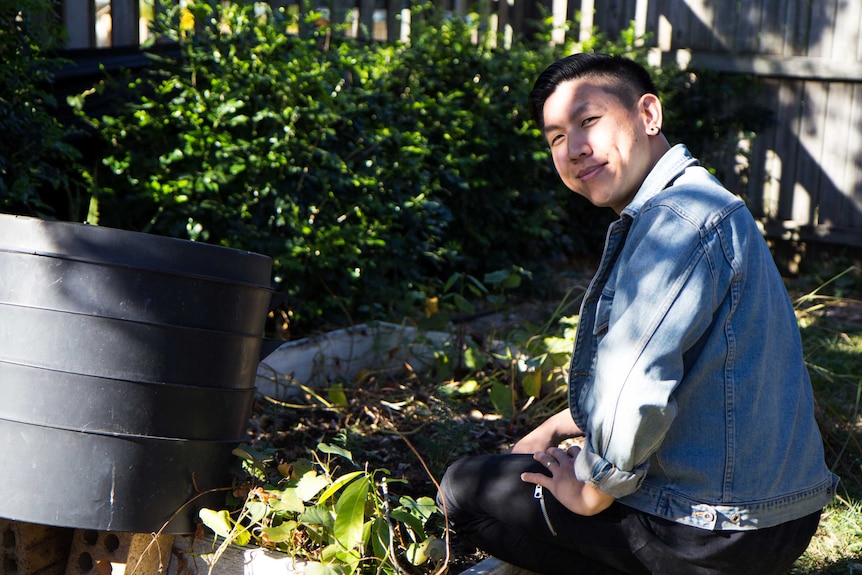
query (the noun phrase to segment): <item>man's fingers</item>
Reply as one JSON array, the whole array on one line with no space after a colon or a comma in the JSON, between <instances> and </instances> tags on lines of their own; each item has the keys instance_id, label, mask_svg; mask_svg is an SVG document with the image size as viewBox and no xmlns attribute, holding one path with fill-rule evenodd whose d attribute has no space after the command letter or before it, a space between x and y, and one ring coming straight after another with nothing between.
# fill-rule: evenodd
<instances>
[{"instance_id":1,"label":"man's fingers","mask_svg":"<svg viewBox=\"0 0 862 575\"><path fill-rule=\"evenodd\" d=\"M552 447L547 450L547 454L557 460L563 458L567 455L565 451L558 447Z\"/></svg>"},{"instance_id":2,"label":"man's fingers","mask_svg":"<svg viewBox=\"0 0 862 575\"><path fill-rule=\"evenodd\" d=\"M552 482L552 478L542 473L528 472L523 472L520 477L522 481L539 485L546 488L550 488Z\"/></svg>"}]
</instances>

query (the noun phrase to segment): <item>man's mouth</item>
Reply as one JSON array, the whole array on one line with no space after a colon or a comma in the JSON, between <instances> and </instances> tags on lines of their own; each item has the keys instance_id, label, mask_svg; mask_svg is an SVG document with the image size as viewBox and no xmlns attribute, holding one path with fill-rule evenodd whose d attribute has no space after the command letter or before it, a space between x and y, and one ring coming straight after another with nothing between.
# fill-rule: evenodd
<instances>
[{"instance_id":1,"label":"man's mouth","mask_svg":"<svg viewBox=\"0 0 862 575\"><path fill-rule=\"evenodd\" d=\"M578 172L577 178L583 181L588 180L591 178L604 168L604 164L597 164L585 168Z\"/></svg>"}]
</instances>

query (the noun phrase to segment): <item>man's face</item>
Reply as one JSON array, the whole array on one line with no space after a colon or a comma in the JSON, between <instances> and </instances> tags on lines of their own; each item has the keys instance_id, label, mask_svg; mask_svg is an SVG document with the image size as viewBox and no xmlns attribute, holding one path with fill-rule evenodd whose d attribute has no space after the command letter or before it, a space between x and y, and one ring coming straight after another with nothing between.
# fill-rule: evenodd
<instances>
[{"instance_id":1,"label":"man's face","mask_svg":"<svg viewBox=\"0 0 862 575\"><path fill-rule=\"evenodd\" d=\"M573 191L583 196L596 206L612 208L618 213L629 204L655 162L651 153L647 132L655 123L644 103L644 96L634 107L625 106L598 78L581 78L561 83L546 101L543 108L544 134L550 146L555 166L564 184Z\"/></svg>"}]
</instances>

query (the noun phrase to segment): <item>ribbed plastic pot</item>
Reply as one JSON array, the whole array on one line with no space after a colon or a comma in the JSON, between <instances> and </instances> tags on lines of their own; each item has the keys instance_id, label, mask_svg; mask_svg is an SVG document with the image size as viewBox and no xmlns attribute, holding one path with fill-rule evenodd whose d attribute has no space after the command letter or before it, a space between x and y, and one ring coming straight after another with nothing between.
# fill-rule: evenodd
<instances>
[{"instance_id":1,"label":"ribbed plastic pot","mask_svg":"<svg viewBox=\"0 0 862 575\"><path fill-rule=\"evenodd\" d=\"M201 491L229 486L233 447L243 440L255 391L254 383L270 296L271 259L262 255L189 241L101 227L0 214L0 459L4 468L0 482L0 517L33 523L107 531L191 533L197 512L204 505L219 504L225 495L196 498Z\"/></svg>"}]
</instances>

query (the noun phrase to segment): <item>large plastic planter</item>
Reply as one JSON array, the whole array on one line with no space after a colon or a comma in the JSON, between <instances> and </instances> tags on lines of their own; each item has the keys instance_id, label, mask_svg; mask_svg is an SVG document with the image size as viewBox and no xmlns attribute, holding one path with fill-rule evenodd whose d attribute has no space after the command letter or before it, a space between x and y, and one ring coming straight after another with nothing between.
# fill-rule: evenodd
<instances>
[{"instance_id":1,"label":"large plastic planter","mask_svg":"<svg viewBox=\"0 0 862 575\"><path fill-rule=\"evenodd\" d=\"M0 473L0 517L33 523L108 531L182 533L192 531L199 507L219 499L195 497L208 489L230 487L231 450L245 438L270 291L271 260L263 255L187 241L107 228L0 214Z\"/></svg>"}]
</instances>

